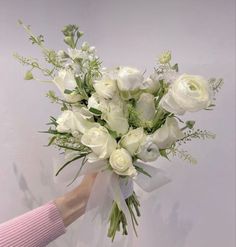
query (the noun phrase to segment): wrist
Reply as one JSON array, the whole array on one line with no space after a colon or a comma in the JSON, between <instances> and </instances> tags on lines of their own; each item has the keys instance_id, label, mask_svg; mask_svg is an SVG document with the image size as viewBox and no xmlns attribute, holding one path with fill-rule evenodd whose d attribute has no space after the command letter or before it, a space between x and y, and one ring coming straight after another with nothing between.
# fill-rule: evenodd
<instances>
[{"instance_id":1,"label":"wrist","mask_svg":"<svg viewBox=\"0 0 236 247\"><path fill-rule=\"evenodd\" d=\"M62 196L55 199L55 203L57 207L61 214L65 227L69 226L72 223L84 213L85 211L88 199L88 196L83 189L79 187L68 193Z\"/></svg>"}]
</instances>

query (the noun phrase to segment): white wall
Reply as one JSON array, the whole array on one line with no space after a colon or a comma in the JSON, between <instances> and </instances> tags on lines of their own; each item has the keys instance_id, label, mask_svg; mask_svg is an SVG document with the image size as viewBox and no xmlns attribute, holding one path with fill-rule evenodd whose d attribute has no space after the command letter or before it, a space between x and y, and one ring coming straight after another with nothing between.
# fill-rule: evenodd
<instances>
[{"instance_id":1,"label":"white wall","mask_svg":"<svg viewBox=\"0 0 236 247\"><path fill-rule=\"evenodd\" d=\"M60 31L65 24L73 23L79 24L86 33L85 39L96 46L105 66L122 65L135 66L142 70L152 71L155 58L162 50L171 49L173 53L173 59L179 63L181 71L210 77L214 76L225 78L225 84L217 99L217 106L213 112L202 112L189 116L197 119L200 127L214 131L218 138L214 141L190 143L186 148L198 158L198 166L192 166L176 159L171 164L163 160L157 161L168 170L174 182L154 193L152 198L143 204L143 215L139 229L140 235L134 246L144 246L185 247L231 247L235 246L235 0L219 0L147 1L132 0L121 1L107 0L93 1L89 0L65 1L59 0L37 1L23 0L13 1L0 0L0 112L1 119L0 138L1 161L0 168L0 190L1 194L0 223L47 202L63 192L65 188L52 185L52 157L58 154L57 150L49 149L42 146L47 143L47 135L36 133L47 128L46 123L50 114L55 116L60 112L56 105L52 105L44 95L51 86L32 81L23 81L24 68L13 59L12 53L16 51L24 55L40 56L38 50L28 42L24 33L16 24L18 18L23 19L25 23L31 24L36 33L45 35L48 46L57 49L64 48ZM75 223L66 234L50 246L75 246L76 239L79 235Z\"/></svg>"}]
</instances>

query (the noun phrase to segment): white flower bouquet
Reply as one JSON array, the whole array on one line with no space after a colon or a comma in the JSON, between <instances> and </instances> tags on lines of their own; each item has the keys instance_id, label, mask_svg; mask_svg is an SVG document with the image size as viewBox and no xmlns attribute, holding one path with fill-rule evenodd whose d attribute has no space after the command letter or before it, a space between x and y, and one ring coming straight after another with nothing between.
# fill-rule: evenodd
<instances>
[{"instance_id":1,"label":"white flower bouquet","mask_svg":"<svg viewBox=\"0 0 236 247\"><path fill-rule=\"evenodd\" d=\"M195 129L195 120L184 121L180 118L186 112L195 112L201 110L213 110L215 97L224 80L214 78L207 80L200 76L179 73L177 64L171 64L171 52L165 52L159 57L153 73L147 77L136 68L120 66L113 68L103 68L94 47L85 42L78 48L79 42L83 34L76 25L68 25L63 29L64 41L68 46L67 50L54 51L45 47L43 35L36 36L32 33L30 27L20 23L29 35L30 40L42 50L45 59L49 66L45 67L36 59L23 57L15 53L15 57L30 69L25 74L25 80L36 80L54 83L61 93L61 97L51 90L46 94L51 101L61 106L61 115L56 118L50 116L49 129L42 132L50 134L49 146L53 145L64 151L65 161L55 174L58 175L73 162L78 162L78 172L71 177L72 183L77 177L85 174L97 172L98 174L88 207L90 210L97 208L97 215L101 216L109 236L113 241L118 230L125 236L130 231L135 231L140 213L140 203L133 186L133 182L137 183L142 189L149 192L163 185L169 181L162 170L146 163L155 161L161 156L169 159L175 155L192 163L197 161L179 146L195 138L214 138L214 134L204 130ZM38 70L44 78L37 77Z\"/></svg>"}]
</instances>

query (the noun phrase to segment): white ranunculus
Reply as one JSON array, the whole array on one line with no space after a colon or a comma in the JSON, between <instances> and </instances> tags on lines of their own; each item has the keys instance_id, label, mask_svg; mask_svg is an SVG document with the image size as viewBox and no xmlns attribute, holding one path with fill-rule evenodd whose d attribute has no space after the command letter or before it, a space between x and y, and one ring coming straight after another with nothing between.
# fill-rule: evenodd
<instances>
[{"instance_id":1,"label":"white ranunculus","mask_svg":"<svg viewBox=\"0 0 236 247\"><path fill-rule=\"evenodd\" d=\"M85 132L81 139L81 143L90 148L93 152L98 158L99 159L105 159L109 158L112 152L116 149L117 145L117 143L115 139L111 136L106 128L102 126L98 126L100 127L96 127L92 128Z\"/></svg>"},{"instance_id":2,"label":"white ranunculus","mask_svg":"<svg viewBox=\"0 0 236 247\"><path fill-rule=\"evenodd\" d=\"M155 144L150 136L147 136L146 138L140 146L138 151L137 156L138 158L145 162L148 162L155 161L160 155L159 149L157 145Z\"/></svg>"},{"instance_id":3,"label":"white ranunculus","mask_svg":"<svg viewBox=\"0 0 236 247\"><path fill-rule=\"evenodd\" d=\"M133 177L137 175L137 172L132 162L132 158L128 151L123 148L119 149L117 149L113 151L111 155L109 160L110 164L114 171L116 173L120 175Z\"/></svg>"},{"instance_id":4,"label":"white ranunculus","mask_svg":"<svg viewBox=\"0 0 236 247\"><path fill-rule=\"evenodd\" d=\"M154 132L152 137L154 142L157 144L160 149L164 149L169 147L175 142L178 140L183 138L184 137L184 133L179 128L177 120L174 118L167 117L165 124Z\"/></svg>"},{"instance_id":5,"label":"white ranunculus","mask_svg":"<svg viewBox=\"0 0 236 247\"><path fill-rule=\"evenodd\" d=\"M129 126L127 116L126 116L124 107L123 103L120 98L117 97L112 100L107 102L107 111L105 112L103 112L102 117L106 122L111 130L116 131L118 135L122 135L127 133L128 131Z\"/></svg>"},{"instance_id":6,"label":"white ranunculus","mask_svg":"<svg viewBox=\"0 0 236 247\"><path fill-rule=\"evenodd\" d=\"M125 99L129 99L135 97L138 93L142 84L143 80L144 80L143 76L140 71L135 68L125 67L120 67L118 71L117 78L117 86L121 93L121 96Z\"/></svg>"},{"instance_id":7,"label":"white ranunculus","mask_svg":"<svg viewBox=\"0 0 236 247\"><path fill-rule=\"evenodd\" d=\"M152 94L148 93L142 93L139 98L139 99L136 104L136 109L140 116L140 118L146 121L152 120L154 118L155 114L155 107L154 96Z\"/></svg>"},{"instance_id":8,"label":"white ranunculus","mask_svg":"<svg viewBox=\"0 0 236 247\"><path fill-rule=\"evenodd\" d=\"M147 78L143 81L142 87L141 85L141 89L148 93L155 94L158 90L160 87L160 83L157 79L156 81L155 78L149 77Z\"/></svg>"},{"instance_id":9,"label":"white ranunculus","mask_svg":"<svg viewBox=\"0 0 236 247\"><path fill-rule=\"evenodd\" d=\"M75 111L68 110L64 111L63 111L61 115L58 117L57 122L58 124L56 128L57 131L63 133L76 133L76 131L83 133L90 129L91 128L97 126L99 126L99 124L91 121L86 120L81 114L79 111Z\"/></svg>"},{"instance_id":10,"label":"white ranunculus","mask_svg":"<svg viewBox=\"0 0 236 247\"><path fill-rule=\"evenodd\" d=\"M64 93L65 89L72 90L70 91L74 90L77 85L75 80L74 75L71 71L67 70L61 70L57 73L59 74L55 77L53 81L57 86L66 100L69 102L76 102L81 100L82 99L81 95L75 94L77 93L66 94Z\"/></svg>"},{"instance_id":11,"label":"white ranunculus","mask_svg":"<svg viewBox=\"0 0 236 247\"><path fill-rule=\"evenodd\" d=\"M113 80L107 76L103 76L101 80L95 80L93 85L95 90L98 95L106 99L112 99L112 97L116 94L117 90L116 82L117 81Z\"/></svg>"},{"instance_id":12,"label":"white ranunculus","mask_svg":"<svg viewBox=\"0 0 236 247\"><path fill-rule=\"evenodd\" d=\"M88 109L90 108L94 108L102 112L106 112L108 107L107 105L107 101L96 93L95 94L94 92L88 100Z\"/></svg>"},{"instance_id":13,"label":"white ranunculus","mask_svg":"<svg viewBox=\"0 0 236 247\"><path fill-rule=\"evenodd\" d=\"M130 130L127 134L122 137L119 144L127 150L129 151L129 152L132 156L135 155L140 145L143 141L146 135L145 134L143 128L138 128Z\"/></svg>"},{"instance_id":14,"label":"white ranunculus","mask_svg":"<svg viewBox=\"0 0 236 247\"><path fill-rule=\"evenodd\" d=\"M160 104L164 109L175 114L182 114L186 111L193 112L206 108L211 104L212 98L212 92L207 81L203 77L195 75L182 74L182 75L178 77L170 87L166 95L161 99Z\"/></svg>"}]
</instances>

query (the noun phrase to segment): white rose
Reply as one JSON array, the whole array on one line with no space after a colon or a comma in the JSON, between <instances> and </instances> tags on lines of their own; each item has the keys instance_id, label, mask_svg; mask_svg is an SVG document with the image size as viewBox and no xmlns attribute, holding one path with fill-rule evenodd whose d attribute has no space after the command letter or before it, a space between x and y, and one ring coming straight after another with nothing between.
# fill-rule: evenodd
<instances>
[{"instance_id":1,"label":"white rose","mask_svg":"<svg viewBox=\"0 0 236 247\"><path fill-rule=\"evenodd\" d=\"M81 143L90 148L93 152L98 158L99 159L105 159L109 158L112 152L116 149L117 145L117 143L115 139L111 136L106 128L102 126L98 126L100 127L95 127L90 129L86 132L84 134L81 139Z\"/></svg>"},{"instance_id":2,"label":"white rose","mask_svg":"<svg viewBox=\"0 0 236 247\"><path fill-rule=\"evenodd\" d=\"M129 124L128 125L128 120L126 116L124 107L123 103L120 99L120 98L117 97L112 100L107 102L107 111L102 114L102 117L106 122L111 130L116 131L118 135L122 135L128 132Z\"/></svg>"},{"instance_id":3,"label":"white rose","mask_svg":"<svg viewBox=\"0 0 236 247\"><path fill-rule=\"evenodd\" d=\"M60 70L58 73L58 74L54 79L53 81L57 86L66 100L69 102L76 102L81 100L83 98L79 95L74 93L74 92L70 94L66 94L64 93L65 89L72 90L70 91L74 90L77 85L73 74L71 71L64 70Z\"/></svg>"},{"instance_id":4,"label":"white rose","mask_svg":"<svg viewBox=\"0 0 236 247\"><path fill-rule=\"evenodd\" d=\"M109 160L110 164L114 171L116 173L120 175L133 177L137 175L137 172L132 162L132 158L128 151L123 148L119 149L117 149L114 151L112 153Z\"/></svg>"},{"instance_id":5,"label":"white rose","mask_svg":"<svg viewBox=\"0 0 236 247\"><path fill-rule=\"evenodd\" d=\"M135 155L140 145L143 141L145 137L145 134L143 128L136 128L131 130L125 135L121 138L120 143L121 146L128 150L131 155Z\"/></svg>"},{"instance_id":6,"label":"white rose","mask_svg":"<svg viewBox=\"0 0 236 247\"><path fill-rule=\"evenodd\" d=\"M154 78L150 77L148 77L148 78L144 80L142 84L141 89L148 93L155 94L158 90L160 87L160 82Z\"/></svg>"},{"instance_id":7,"label":"white rose","mask_svg":"<svg viewBox=\"0 0 236 247\"><path fill-rule=\"evenodd\" d=\"M160 104L164 109L175 114L182 114L186 111L192 112L200 110L206 108L210 105L212 98L212 93L208 83L202 76L184 74L179 76L170 87L170 88L166 95L161 99Z\"/></svg>"},{"instance_id":8,"label":"white rose","mask_svg":"<svg viewBox=\"0 0 236 247\"><path fill-rule=\"evenodd\" d=\"M157 144L160 149L168 148L169 147L175 142L178 140L183 138L184 136L184 134L179 128L177 120L174 118L167 117L165 124L160 128L156 130L153 134L153 141Z\"/></svg>"},{"instance_id":9,"label":"white rose","mask_svg":"<svg viewBox=\"0 0 236 247\"><path fill-rule=\"evenodd\" d=\"M61 115L58 117L57 121L58 125L57 125L56 129L58 132L67 133L76 133L76 131L83 133L87 131L89 129L96 126L99 126L99 124L94 122L89 121L84 118L79 111L75 111L67 110L65 111L63 111Z\"/></svg>"},{"instance_id":10,"label":"white rose","mask_svg":"<svg viewBox=\"0 0 236 247\"><path fill-rule=\"evenodd\" d=\"M154 96L152 94L148 93L142 93L139 98L139 99L136 104L136 109L140 116L142 120L148 121L153 119L155 115L155 107Z\"/></svg>"},{"instance_id":11,"label":"white rose","mask_svg":"<svg viewBox=\"0 0 236 247\"><path fill-rule=\"evenodd\" d=\"M113 80L107 76L105 76L100 80L95 80L94 85L93 85L95 90L98 95L106 99L112 99L112 97L116 94L117 90L116 82L117 81Z\"/></svg>"},{"instance_id":12,"label":"white rose","mask_svg":"<svg viewBox=\"0 0 236 247\"><path fill-rule=\"evenodd\" d=\"M107 106L107 102L104 98L100 97L97 93L93 93L89 99L88 100L88 109L90 108L94 108L102 112L106 112L108 107Z\"/></svg>"},{"instance_id":13,"label":"white rose","mask_svg":"<svg viewBox=\"0 0 236 247\"><path fill-rule=\"evenodd\" d=\"M147 136L144 142L140 145L137 155L138 158L145 162L154 161L160 156L160 154L158 146L155 144L150 136Z\"/></svg>"},{"instance_id":14,"label":"white rose","mask_svg":"<svg viewBox=\"0 0 236 247\"><path fill-rule=\"evenodd\" d=\"M138 93L144 79L143 76L140 71L134 68L126 67L120 67L118 71L117 78L117 86L121 93L121 96L125 99L129 99L135 97Z\"/></svg>"}]
</instances>

